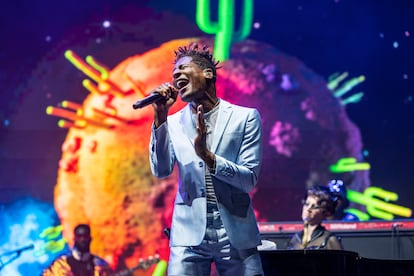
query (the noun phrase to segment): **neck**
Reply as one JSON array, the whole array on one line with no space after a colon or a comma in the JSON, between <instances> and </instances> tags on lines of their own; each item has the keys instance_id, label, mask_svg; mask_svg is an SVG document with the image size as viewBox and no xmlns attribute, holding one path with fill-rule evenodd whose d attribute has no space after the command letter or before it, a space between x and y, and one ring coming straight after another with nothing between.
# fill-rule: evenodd
<instances>
[{"instance_id":1,"label":"neck","mask_svg":"<svg viewBox=\"0 0 414 276\"><path fill-rule=\"evenodd\" d=\"M193 110L197 110L198 105L202 105L203 107L204 113L206 113L210 111L216 107L219 103L219 99L217 97L215 93L215 90L209 89L204 92L204 96L202 98L195 100L190 103L193 109Z\"/></svg>"},{"instance_id":2,"label":"neck","mask_svg":"<svg viewBox=\"0 0 414 276\"><path fill-rule=\"evenodd\" d=\"M81 261L87 261L90 257L90 253L88 252L81 252L75 248L72 251L72 255L76 260Z\"/></svg>"},{"instance_id":3,"label":"neck","mask_svg":"<svg viewBox=\"0 0 414 276\"><path fill-rule=\"evenodd\" d=\"M320 225L318 224L312 224L314 225L309 224L308 227L309 233L311 233Z\"/></svg>"}]
</instances>

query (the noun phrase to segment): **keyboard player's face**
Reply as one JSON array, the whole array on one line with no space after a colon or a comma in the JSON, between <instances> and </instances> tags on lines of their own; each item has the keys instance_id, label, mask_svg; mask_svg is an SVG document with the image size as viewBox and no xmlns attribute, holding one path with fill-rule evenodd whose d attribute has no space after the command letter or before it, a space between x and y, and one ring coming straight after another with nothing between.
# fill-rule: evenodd
<instances>
[{"instance_id":1,"label":"keyboard player's face","mask_svg":"<svg viewBox=\"0 0 414 276\"><path fill-rule=\"evenodd\" d=\"M307 221L309 225L317 225L321 223L326 217L326 210L318 204L318 198L315 196L309 195L303 203L302 214L302 219L304 222Z\"/></svg>"}]
</instances>

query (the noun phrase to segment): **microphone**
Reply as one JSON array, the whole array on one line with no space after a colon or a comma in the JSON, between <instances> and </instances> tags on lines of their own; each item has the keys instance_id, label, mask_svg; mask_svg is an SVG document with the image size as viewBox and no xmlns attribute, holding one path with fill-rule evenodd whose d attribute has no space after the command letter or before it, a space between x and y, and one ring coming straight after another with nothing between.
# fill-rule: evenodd
<instances>
[{"instance_id":1,"label":"microphone","mask_svg":"<svg viewBox=\"0 0 414 276\"><path fill-rule=\"evenodd\" d=\"M164 227L163 232L166 236L169 240L170 238L170 231L171 233L170 228L165 228Z\"/></svg>"},{"instance_id":2,"label":"microphone","mask_svg":"<svg viewBox=\"0 0 414 276\"><path fill-rule=\"evenodd\" d=\"M20 254L22 252L27 250L31 250L34 249L34 245L32 244L27 246L26 246L16 250L15 249L16 253Z\"/></svg>"},{"instance_id":3,"label":"microphone","mask_svg":"<svg viewBox=\"0 0 414 276\"><path fill-rule=\"evenodd\" d=\"M27 246L11 251L1 254L5 256L6 255L15 254L20 255L21 253L21 252L29 250L34 249L34 245L32 244Z\"/></svg>"},{"instance_id":4,"label":"microphone","mask_svg":"<svg viewBox=\"0 0 414 276\"><path fill-rule=\"evenodd\" d=\"M304 221L304 225L302 241L302 245L303 249L306 249L306 247L309 241L308 238L308 221L306 218Z\"/></svg>"},{"instance_id":5,"label":"microphone","mask_svg":"<svg viewBox=\"0 0 414 276\"><path fill-rule=\"evenodd\" d=\"M133 105L133 109L143 108L144 107L151 104L163 99L165 98L161 95L153 92L148 96L144 98L139 100L134 104Z\"/></svg>"}]
</instances>

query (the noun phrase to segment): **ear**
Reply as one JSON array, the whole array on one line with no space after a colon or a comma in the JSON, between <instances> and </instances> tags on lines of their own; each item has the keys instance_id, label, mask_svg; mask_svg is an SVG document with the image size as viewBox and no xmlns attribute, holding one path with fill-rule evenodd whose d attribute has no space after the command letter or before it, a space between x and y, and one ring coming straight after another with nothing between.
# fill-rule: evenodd
<instances>
[{"instance_id":1,"label":"ear","mask_svg":"<svg viewBox=\"0 0 414 276\"><path fill-rule=\"evenodd\" d=\"M203 70L203 75L204 73L205 78L212 79L213 79L214 76L213 71L211 68L207 68Z\"/></svg>"}]
</instances>

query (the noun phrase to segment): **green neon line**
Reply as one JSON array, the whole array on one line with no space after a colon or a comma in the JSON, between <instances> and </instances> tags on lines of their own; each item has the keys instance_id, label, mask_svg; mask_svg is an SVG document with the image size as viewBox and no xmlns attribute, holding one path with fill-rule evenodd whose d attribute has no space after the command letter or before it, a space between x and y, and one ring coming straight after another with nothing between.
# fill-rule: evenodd
<instances>
[{"instance_id":1,"label":"green neon line","mask_svg":"<svg viewBox=\"0 0 414 276\"><path fill-rule=\"evenodd\" d=\"M364 194L365 195L370 198L372 198L375 196L383 199L388 202L389 201L394 201L398 200L398 196L397 194L393 192L387 191L378 187L372 186L365 189Z\"/></svg>"},{"instance_id":2,"label":"green neon line","mask_svg":"<svg viewBox=\"0 0 414 276\"><path fill-rule=\"evenodd\" d=\"M370 216L367 214L357 209L351 208L347 209L345 211L354 215L357 216L360 221L366 221L370 219Z\"/></svg>"},{"instance_id":3,"label":"green neon line","mask_svg":"<svg viewBox=\"0 0 414 276\"><path fill-rule=\"evenodd\" d=\"M217 31L218 27L217 23L210 21L210 9L209 0L197 0L196 13L196 22L199 28L204 32L208 34L213 34Z\"/></svg>"},{"instance_id":4,"label":"green neon line","mask_svg":"<svg viewBox=\"0 0 414 276\"><path fill-rule=\"evenodd\" d=\"M373 197L371 196L375 196L383 198L385 197L386 200L393 199L397 200L398 196L395 193L387 191L377 187L368 187L363 194L356 191L350 190L347 191L347 197L350 201L366 206L368 213L372 216L381 218L386 219L390 219L392 214L397 215L404 217L410 217L412 214L412 210L408 208L398 205L389 203Z\"/></svg>"},{"instance_id":5,"label":"green neon line","mask_svg":"<svg viewBox=\"0 0 414 276\"><path fill-rule=\"evenodd\" d=\"M217 22L212 22L210 18L210 5L209 0L198 0L196 10L196 22L200 29L208 34L216 34L214 46L214 56L216 60L223 61L228 59L231 46L232 43L244 40L250 34L253 17L253 0L244 0L243 2L242 17L240 21L240 30L235 32L234 27L235 22L234 15L234 0L219 0L218 5L218 11Z\"/></svg>"},{"instance_id":6,"label":"green neon line","mask_svg":"<svg viewBox=\"0 0 414 276\"><path fill-rule=\"evenodd\" d=\"M167 266L168 266L167 262L164 260L160 260L162 261L159 261L154 270L152 276L164 276L167 270Z\"/></svg>"},{"instance_id":7,"label":"green neon line","mask_svg":"<svg viewBox=\"0 0 414 276\"><path fill-rule=\"evenodd\" d=\"M94 58L91 56L87 56L85 60L89 64L95 69L101 73L101 77L103 80L107 80L109 73L107 69L96 62Z\"/></svg>"},{"instance_id":8,"label":"green neon line","mask_svg":"<svg viewBox=\"0 0 414 276\"><path fill-rule=\"evenodd\" d=\"M360 93L357 93L343 100L341 100L341 104L344 105L346 105L352 103L356 103L360 101L361 101L361 100L364 95L364 93L362 92L358 92Z\"/></svg>"},{"instance_id":9,"label":"green neon line","mask_svg":"<svg viewBox=\"0 0 414 276\"><path fill-rule=\"evenodd\" d=\"M329 80L327 85L328 89L333 90L337 87L338 87L339 83L348 77L348 72L345 72L339 75L334 76L336 77L329 77Z\"/></svg>"},{"instance_id":10,"label":"green neon line","mask_svg":"<svg viewBox=\"0 0 414 276\"><path fill-rule=\"evenodd\" d=\"M243 40L248 37L251 31L251 27L253 23L253 15L254 9L253 0L245 0L244 2L244 6L242 16L244 24L241 24L240 29L240 30L235 33L233 42L238 42Z\"/></svg>"},{"instance_id":11,"label":"green neon line","mask_svg":"<svg viewBox=\"0 0 414 276\"><path fill-rule=\"evenodd\" d=\"M215 58L222 61L228 59L231 46L232 34L234 27L234 15L233 11L234 7L234 0L223 0L219 2L219 9L218 13L219 27L216 37L214 49Z\"/></svg>"},{"instance_id":12,"label":"green neon line","mask_svg":"<svg viewBox=\"0 0 414 276\"><path fill-rule=\"evenodd\" d=\"M334 173L351 172L351 171L362 170L369 170L370 168L370 164L368 163L362 163L364 162L358 163L356 159L357 158L349 157L345 157L338 160L337 163L330 166L330 171Z\"/></svg>"},{"instance_id":13,"label":"green neon line","mask_svg":"<svg viewBox=\"0 0 414 276\"><path fill-rule=\"evenodd\" d=\"M334 92L334 96L337 97L341 97L357 85L365 81L365 76L361 75L361 76L353 78L345 83L342 87Z\"/></svg>"}]
</instances>

